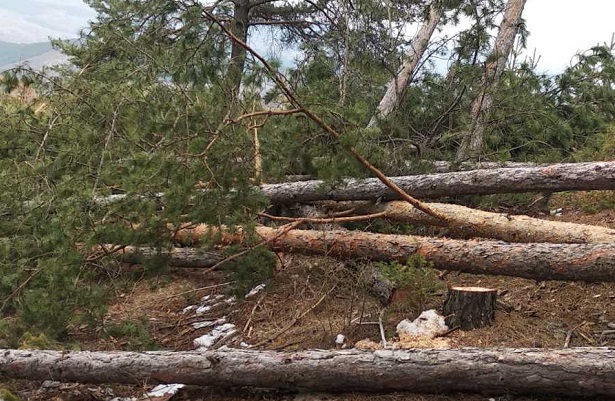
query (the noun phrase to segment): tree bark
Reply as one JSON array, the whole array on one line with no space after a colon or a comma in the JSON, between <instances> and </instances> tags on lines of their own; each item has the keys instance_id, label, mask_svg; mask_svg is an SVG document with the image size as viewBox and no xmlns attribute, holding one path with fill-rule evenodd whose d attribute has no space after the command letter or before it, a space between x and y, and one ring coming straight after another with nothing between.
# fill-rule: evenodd
<instances>
[{"instance_id":1,"label":"tree bark","mask_svg":"<svg viewBox=\"0 0 615 401\"><path fill-rule=\"evenodd\" d=\"M150 260L157 258L162 258L169 266L180 267L188 267L201 268L213 266L224 259L221 253L192 248L173 248L169 250L165 249L160 250L155 248L147 247L123 246L118 249L117 245L108 244L110 245L98 246L90 249L90 255L103 253L123 262L138 264L143 264Z\"/></svg>"},{"instance_id":2,"label":"tree bark","mask_svg":"<svg viewBox=\"0 0 615 401\"><path fill-rule=\"evenodd\" d=\"M456 161L462 161L480 156L484 146L484 134L489 114L493 105L493 93L504 70L506 62L514 44L514 40L518 32L522 14L526 0L508 0L494 47L486 62L482 78L482 86L481 90L471 105L471 130L463 139L456 156Z\"/></svg>"},{"instance_id":3,"label":"tree bark","mask_svg":"<svg viewBox=\"0 0 615 401\"><path fill-rule=\"evenodd\" d=\"M424 161L424 165L434 170L428 170L433 173L442 173L480 169L510 168L531 167L544 167L550 164L540 164L528 162L513 162L509 161L501 162L467 162L455 163L444 161Z\"/></svg>"},{"instance_id":4,"label":"tree bark","mask_svg":"<svg viewBox=\"0 0 615 401\"><path fill-rule=\"evenodd\" d=\"M481 168L477 170L432 174L392 177L392 181L411 194L420 198L433 198L466 195L480 195L504 193L539 192L556 192L576 190L615 190L615 162L589 162L587 163L564 163L543 165L532 167L513 167L509 165L499 168ZM300 182L288 182L272 184L264 184L256 188L274 204L304 203L327 200L343 201L374 200L379 199L388 200L400 198L377 178L365 179L345 179L338 183L328 184L321 180L304 180ZM125 193L105 196L100 196L93 199L100 205L110 204L127 198ZM158 199L164 199L164 193L154 195Z\"/></svg>"},{"instance_id":5,"label":"tree bark","mask_svg":"<svg viewBox=\"0 0 615 401\"><path fill-rule=\"evenodd\" d=\"M387 117L394 109L398 107L401 101L403 93L407 87L413 74L429 43L429 41L443 14L443 9L437 2L433 2L430 6L428 19L424 22L416 36L412 39L409 50L405 55L402 65L396 76L388 83L386 92L379 104L375 114L370 120L367 126L369 128L375 126L379 120Z\"/></svg>"},{"instance_id":6,"label":"tree bark","mask_svg":"<svg viewBox=\"0 0 615 401\"><path fill-rule=\"evenodd\" d=\"M515 215L487 212L453 204L427 203L430 208L448 217L448 228L450 232L461 235L504 240L510 242L540 242L563 243L615 243L615 229L597 226L539 219L523 215ZM405 202L398 201L377 204L370 203L356 207L355 214L372 214L384 212L384 218L395 221L447 227L442 221L433 218L417 210ZM347 209L350 205L346 202L343 207ZM336 205L327 205L334 208Z\"/></svg>"},{"instance_id":7,"label":"tree bark","mask_svg":"<svg viewBox=\"0 0 615 401\"><path fill-rule=\"evenodd\" d=\"M452 287L449 290L443 306L443 312L447 326L451 328L459 327L462 330L470 330L480 328L492 324L495 317L495 313L497 294L497 290L479 287Z\"/></svg>"},{"instance_id":8,"label":"tree bark","mask_svg":"<svg viewBox=\"0 0 615 401\"><path fill-rule=\"evenodd\" d=\"M231 103L233 105L239 96L245 63L246 57L246 49L235 41L231 41L231 56L226 81L230 97ZM251 6L250 0L238 0L233 2L234 6L234 13L230 29L234 36L241 40L242 42L247 43L249 23L249 14Z\"/></svg>"},{"instance_id":9,"label":"tree bark","mask_svg":"<svg viewBox=\"0 0 615 401\"><path fill-rule=\"evenodd\" d=\"M320 350L287 353L270 351L232 350L173 352L163 351L141 352L108 352L25 350L0 350L0 378L95 383L179 383L204 386L248 387L335 392L344 391L382 392L389 391L407 391L427 393L462 392L558 395L591 397L615 395L615 350L608 348L575 348L560 350L495 348L491 349L466 348L455 350L436 350L430 349L365 351L353 350L326 351Z\"/></svg>"},{"instance_id":10,"label":"tree bark","mask_svg":"<svg viewBox=\"0 0 615 401\"><path fill-rule=\"evenodd\" d=\"M574 280L590 282L604 282L615 281L615 244L555 244L543 243L513 244L500 241L469 241L401 235L382 234L348 231L283 230L260 226L255 228L257 235L264 240L267 246L276 251L335 256L346 258L406 262L410 256L416 254L433 263L435 268L479 274L514 276L538 280ZM247 242L250 237L239 228L231 230L204 225L200 225L191 228L178 230L175 239L179 242L190 244L197 243L205 238L214 239L227 244Z\"/></svg>"},{"instance_id":11,"label":"tree bark","mask_svg":"<svg viewBox=\"0 0 615 401\"><path fill-rule=\"evenodd\" d=\"M537 167L486 169L448 173L394 177L390 179L412 196L420 198L432 198L475 194L477 195L504 193L539 192L554 192L574 190L615 190L615 162L591 162L589 163L566 163ZM262 185L260 190L275 204L301 203L325 200L357 200L398 199L397 195L386 187L379 179L368 178L366 179L347 179L335 184L327 184L322 180Z\"/></svg>"}]
</instances>

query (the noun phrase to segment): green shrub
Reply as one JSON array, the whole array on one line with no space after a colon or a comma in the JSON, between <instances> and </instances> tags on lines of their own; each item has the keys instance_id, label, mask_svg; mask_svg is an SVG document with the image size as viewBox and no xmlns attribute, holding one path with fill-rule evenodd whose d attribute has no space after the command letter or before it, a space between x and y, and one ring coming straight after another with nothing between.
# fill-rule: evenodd
<instances>
[{"instance_id":1,"label":"green shrub","mask_svg":"<svg viewBox=\"0 0 615 401\"><path fill-rule=\"evenodd\" d=\"M0 400L5 401L18 401L21 399L20 398L8 390L4 388L0 388Z\"/></svg>"},{"instance_id":2,"label":"green shrub","mask_svg":"<svg viewBox=\"0 0 615 401\"><path fill-rule=\"evenodd\" d=\"M381 262L376 264L384 278L388 280L397 290L402 290L407 291L407 299L403 306L408 308L417 313L423 310L430 296L445 287L445 286L439 278L437 272L433 267L433 264L427 261L419 255L415 254L409 258L407 262L403 264L394 261L388 262Z\"/></svg>"},{"instance_id":3,"label":"green shrub","mask_svg":"<svg viewBox=\"0 0 615 401\"><path fill-rule=\"evenodd\" d=\"M229 273L235 283L234 287L235 295L242 297L255 286L264 282L272 277L276 262L276 257L274 253L267 249L261 246L254 249L244 255L223 264L221 269ZM230 256L240 251L238 247L232 247L226 250L225 254Z\"/></svg>"},{"instance_id":4,"label":"green shrub","mask_svg":"<svg viewBox=\"0 0 615 401\"><path fill-rule=\"evenodd\" d=\"M134 350L154 350L159 349L159 346L151 339L148 327L148 321L145 317L139 320L124 320L118 323L106 327L104 331L110 337L125 340L129 349Z\"/></svg>"}]
</instances>

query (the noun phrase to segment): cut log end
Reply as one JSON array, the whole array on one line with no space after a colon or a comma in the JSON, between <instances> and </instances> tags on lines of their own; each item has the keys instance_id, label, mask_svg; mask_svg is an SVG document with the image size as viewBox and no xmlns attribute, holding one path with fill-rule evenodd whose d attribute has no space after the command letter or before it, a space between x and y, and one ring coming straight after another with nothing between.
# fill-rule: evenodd
<instances>
[{"instance_id":1,"label":"cut log end","mask_svg":"<svg viewBox=\"0 0 615 401\"><path fill-rule=\"evenodd\" d=\"M459 327L462 330L470 330L490 325L494 322L497 293L495 289L479 287L451 287L447 295L443 308L446 324L451 328L455 328Z\"/></svg>"}]
</instances>

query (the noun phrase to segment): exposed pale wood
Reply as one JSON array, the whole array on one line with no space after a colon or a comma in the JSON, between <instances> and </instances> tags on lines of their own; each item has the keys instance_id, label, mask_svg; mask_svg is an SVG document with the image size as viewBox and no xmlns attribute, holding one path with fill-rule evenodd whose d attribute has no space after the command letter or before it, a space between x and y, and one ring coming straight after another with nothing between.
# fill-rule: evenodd
<instances>
[{"instance_id":1,"label":"exposed pale wood","mask_svg":"<svg viewBox=\"0 0 615 401\"><path fill-rule=\"evenodd\" d=\"M485 169L448 173L394 177L390 180L410 194L419 198L430 198L476 194L517 193L526 192L554 192L574 190L615 190L615 162L590 162L588 163L566 163L535 167ZM261 190L272 202L278 204L301 203L325 200L357 200L398 199L398 195L388 189L379 179L370 178L366 179L348 179L336 184L327 184L321 180L262 185Z\"/></svg>"},{"instance_id":2,"label":"exposed pale wood","mask_svg":"<svg viewBox=\"0 0 615 401\"><path fill-rule=\"evenodd\" d=\"M604 227L566 222L552 221L521 215L515 215L487 212L453 204L433 203L427 203L429 207L449 217L449 230L454 233L484 238L499 239L510 242L541 242L564 243L608 243L615 242L615 230ZM325 205L329 210L355 208L355 214L369 214L384 213L384 218L396 221L429 225L444 226L441 221L432 218L400 201L393 201L379 204L367 203L359 205L345 202L338 206L331 202Z\"/></svg>"},{"instance_id":3,"label":"exposed pale wood","mask_svg":"<svg viewBox=\"0 0 615 401\"><path fill-rule=\"evenodd\" d=\"M450 287L443 308L443 312L447 326L454 328L458 327L462 330L470 330L487 326L492 324L495 318L495 313L497 294L497 290L480 287Z\"/></svg>"},{"instance_id":4,"label":"exposed pale wood","mask_svg":"<svg viewBox=\"0 0 615 401\"><path fill-rule=\"evenodd\" d=\"M267 242L267 246L278 251L312 254L321 254L355 259L392 260L405 263L410 256L417 254L432 262L436 268L478 274L502 275L522 277L540 280L575 280L591 282L615 281L615 244L561 244L539 243L515 244L498 241L470 241L349 231L290 230L285 233L270 227L259 226L255 229L257 235ZM248 238L241 229L231 230L203 225L177 231L176 241L184 243L196 243L205 237L218 240L227 244L245 242Z\"/></svg>"},{"instance_id":5,"label":"exposed pale wood","mask_svg":"<svg viewBox=\"0 0 615 401\"><path fill-rule=\"evenodd\" d=\"M572 348L561 350L496 348L492 349L467 348L454 350L434 350L430 349L361 351L357 350L281 352L270 351L228 350L180 352L157 351L147 352L89 352L30 350L0 350L0 378L93 383L179 383L195 385L232 387L239 386L293 390L328 391L362 391L366 392L405 391L432 393L461 392L561 395L577 397L615 396L615 350L608 348Z\"/></svg>"}]
</instances>

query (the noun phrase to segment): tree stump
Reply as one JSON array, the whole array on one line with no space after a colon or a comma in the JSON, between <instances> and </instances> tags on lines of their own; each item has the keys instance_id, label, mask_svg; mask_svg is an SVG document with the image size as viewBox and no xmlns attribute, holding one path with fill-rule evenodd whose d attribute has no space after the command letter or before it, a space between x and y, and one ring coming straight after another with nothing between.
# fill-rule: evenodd
<instances>
[{"instance_id":1,"label":"tree stump","mask_svg":"<svg viewBox=\"0 0 615 401\"><path fill-rule=\"evenodd\" d=\"M497 291L493 289L478 287L451 287L444 302L443 312L447 326L452 329L458 327L462 330L470 330L489 325L494 321L495 313Z\"/></svg>"}]
</instances>

